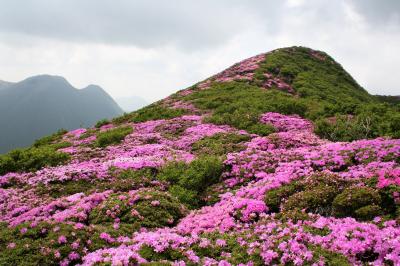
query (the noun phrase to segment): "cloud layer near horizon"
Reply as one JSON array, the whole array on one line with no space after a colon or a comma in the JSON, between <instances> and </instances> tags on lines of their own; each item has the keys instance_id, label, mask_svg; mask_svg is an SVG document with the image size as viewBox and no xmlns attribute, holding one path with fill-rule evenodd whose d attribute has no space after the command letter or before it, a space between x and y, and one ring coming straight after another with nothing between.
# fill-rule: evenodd
<instances>
[{"instance_id":1,"label":"cloud layer near horizon","mask_svg":"<svg viewBox=\"0 0 400 266\"><path fill-rule=\"evenodd\" d=\"M168 1L142 0L120 0L116 1L102 0L28 0L23 2L8 0L0 0L0 79L17 81L29 76L43 73L63 75L76 87L83 87L90 83L100 84L114 97L138 95L150 101L157 100L207 77L244 58L280 47L298 45L326 51L345 67L370 93L399 95L396 72L400 67L400 1L347 0L332 1L320 0L255 1L223 0L216 1L172 0Z\"/></svg>"}]
</instances>

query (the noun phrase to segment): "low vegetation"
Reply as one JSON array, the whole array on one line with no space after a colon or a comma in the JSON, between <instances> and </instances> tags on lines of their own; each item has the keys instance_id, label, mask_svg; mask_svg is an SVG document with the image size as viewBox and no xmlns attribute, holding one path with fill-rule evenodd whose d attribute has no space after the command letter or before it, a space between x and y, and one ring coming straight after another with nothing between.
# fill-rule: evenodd
<instances>
[{"instance_id":1,"label":"low vegetation","mask_svg":"<svg viewBox=\"0 0 400 266\"><path fill-rule=\"evenodd\" d=\"M96 144L96 146L101 147L105 147L111 145L120 143L128 134L132 133L133 129L132 127L128 126L122 126L116 128L110 129L106 131L97 133Z\"/></svg>"},{"instance_id":2,"label":"low vegetation","mask_svg":"<svg viewBox=\"0 0 400 266\"><path fill-rule=\"evenodd\" d=\"M161 180L169 182L170 186L169 190L171 194L177 197L181 202L185 203L188 207L193 208L203 205L202 194L209 186L220 181L223 169L223 164L221 158L214 156L202 156L188 164L181 162L173 162L163 167L157 177Z\"/></svg>"}]
</instances>

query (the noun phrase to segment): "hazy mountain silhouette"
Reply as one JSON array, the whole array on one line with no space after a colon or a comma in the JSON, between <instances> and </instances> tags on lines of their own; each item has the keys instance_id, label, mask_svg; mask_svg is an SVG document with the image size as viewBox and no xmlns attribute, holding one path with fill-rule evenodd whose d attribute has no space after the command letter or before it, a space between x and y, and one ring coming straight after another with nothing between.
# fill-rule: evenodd
<instances>
[{"instance_id":1,"label":"hazy mountain silhouette","mask_svg":"<svg viewBox=\"0 0 400 266\"><path fill-rule=\"evenodd\" d=\"M61 128L72 129L84 126L91 126L97 121L104 118L111 118L115 116L120 115L123 111L111 97L100 87L95 85L91 85L83 89L79 90L75 88L64 78L59 76L41 75L28 78L18 83L0 82L0 154L14 148L28 146L36 139L54 132Z\"/></svg>"}]
</instances>

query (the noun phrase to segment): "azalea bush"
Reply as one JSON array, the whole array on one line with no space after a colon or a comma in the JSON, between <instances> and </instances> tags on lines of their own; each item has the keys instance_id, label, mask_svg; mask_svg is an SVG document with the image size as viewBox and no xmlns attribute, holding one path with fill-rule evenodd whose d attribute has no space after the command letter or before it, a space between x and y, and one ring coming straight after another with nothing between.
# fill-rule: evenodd
<instances>
[{"instance_id":1,"label":"azalea bush","mask_svg":"<svg viewBox=\"0 0 400 266\"><path fill-rule=\"evenodd\" d=\"M89 217L90 222L94 224L101 224L103 225L108 223L123 224L129 225L132 231L144 227L153 228L167 226L173 226L178 220L184 216L185 212L185 207L179 203L177 199L167 193L149 189L143 189L145 190L134 191L123 193L118 193L110 195L107 199L93 209L90 214Z\"/></svg>"}]
</instances>

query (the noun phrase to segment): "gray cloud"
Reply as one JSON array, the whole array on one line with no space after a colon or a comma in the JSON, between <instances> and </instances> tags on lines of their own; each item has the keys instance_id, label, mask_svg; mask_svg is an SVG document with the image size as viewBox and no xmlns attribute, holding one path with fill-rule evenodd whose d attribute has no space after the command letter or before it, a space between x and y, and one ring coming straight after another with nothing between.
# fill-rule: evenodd
<instances>
[{"instance_id":1,"label":"gray cloud","mask_svg":"<svg viewBox=\"0 0 400 266\"><path fill-rule=\"evenodd\" d=\"M0 57L3 63L0 67L0 79L16 81L28 76L43 73L63 75L77 87L83 87L91 83L98 83L116 97L135 95L143 96L149 101L159 99L209 76L244 58L280 47L295 45L301 45L326 51L336 59L371 93L390 94L399 94L396 69L400 69L400 56L398 44L400 40L399 1L341 0L334 1L322 0L170 0L27 0L22 1L0 0Z\"/></svg>"},{"instance_id":2,"label":"gray cloud","mask_svg":"<svg viewBox=\"0 0 400 266\"><path fill-rule=\"evenodd\" d=\"M195 1L179 0L160 1L144 0L119 0L115 1L107 0L28 0L23 2L15 1L0 0L0 31L10 32L75 41L109 43L132 45L149 48L167 45L176 45L186 48L197 48L214 46L225 42L250 25L251 17L247 17L240 0L233 0L214 1L210 0Z\"/></svg>"},{"instance_id":3,"label":"gray cloud","mask_svg":"<svg viewBox=\"0 0 400 266\"><path fill-rule=\"evenodd\" d=\"M395 23L400 24L400 1L396 0L351 0L352 4L356 7L357 11L361 13L371 24L376 24L376 23L380 24Z\"/></svg>"}]
</instances>

